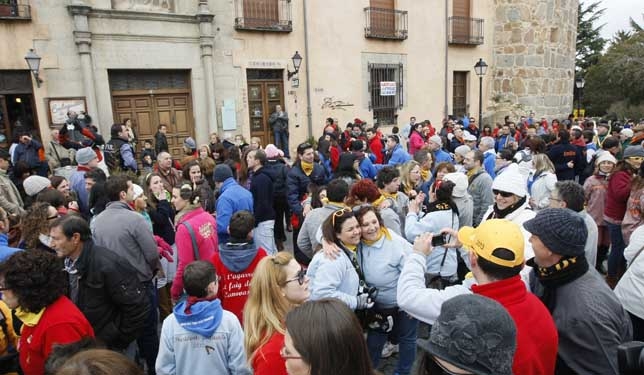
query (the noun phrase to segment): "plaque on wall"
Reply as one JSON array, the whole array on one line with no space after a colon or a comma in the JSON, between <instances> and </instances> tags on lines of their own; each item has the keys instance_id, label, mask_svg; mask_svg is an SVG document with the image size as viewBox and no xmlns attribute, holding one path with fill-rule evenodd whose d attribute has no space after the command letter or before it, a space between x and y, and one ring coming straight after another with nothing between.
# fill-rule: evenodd
<instances>
[{"instance_id":1,"label":"plaque on wall","mask_svg":"<svg viewBox=\"0 0 644 375\"><path fill-rule=\"evenodd\" d=\"M158 12L173 13L175 9L175 0L112 0L112 8L119 10L145 11L150 12Z\"/></svg>"},{"instance_id":2,"label":"plaque on wall","mask_svg":"<svg viewBox=\"0 0 644 375\"><path fill-rule=\"evenodd\" d=\"M70 111L74 111L78 113L82 111L86 111L86 106L85 97L76 97L72 98L47 98L48 106L49 121L50 125L57 125L64 124L67 119L67 113Z\"/></svg>"}]
</instances>

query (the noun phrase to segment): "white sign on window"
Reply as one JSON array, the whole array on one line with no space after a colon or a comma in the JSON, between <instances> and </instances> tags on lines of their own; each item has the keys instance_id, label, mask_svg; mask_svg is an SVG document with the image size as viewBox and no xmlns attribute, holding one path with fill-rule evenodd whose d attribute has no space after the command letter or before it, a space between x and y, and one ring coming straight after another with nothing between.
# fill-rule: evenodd
<instances>
[{"instance_id":1,"label":"white sign on window","mask_svg":"<svg viewBox=\"0 0 644 375\"><path fill-rule=\"evenodd\" d=\"M396 82L394 81L381 81L380 84L380 96L395 96L396 94Z\"/></svg>"}]
</instances>

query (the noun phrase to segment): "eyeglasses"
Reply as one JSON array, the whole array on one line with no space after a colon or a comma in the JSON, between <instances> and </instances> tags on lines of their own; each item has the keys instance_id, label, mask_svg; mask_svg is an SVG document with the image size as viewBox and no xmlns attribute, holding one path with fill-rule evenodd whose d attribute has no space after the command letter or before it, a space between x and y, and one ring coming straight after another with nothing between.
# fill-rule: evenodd
<instances>
[{"instance_id":1,"label":"eyeglasses","mask_svg":"<svg viewBox=\"0 0 644 375\"><path fill-rule=\"evenodd\" d=\"M282 358L286 360L291 359L300 359L303 357L299 356L295 356L291 355L287 352L286 346L283 346L280 351L280 354Z\"/></svg>"},{"instance_id":2,"label":"eyeglasses","mask_svg":"<svg viewBox=\"0 0 644 375\"><path fill-rule=\"evenodd\" d=\"M300 144L297 148L300 150L305 150L309 148L312 148L311 144L307 142Z\"/></svg>"},{"instance_id":3,"label":"eyeglasses","mask_svg":"<svg viewBox=\"0 0 644 375\"><path fill-rule=\"evenodd\" d=\"M501 197L507 198L513 196L511 195L515 195L513 193L502 191L494 189L493 190L493 194L494 196L501 195Z\"/></svg>"},{"instance_id":4,"label":"eyeglasses","mask_svg":"<svg viewBox=\"0 0 644 375\"><path fill-rule=\"evenodd\" d=\"M48 217L47 218L46 220L48 221L58 219L59 217L58 213L57 215Z\"/></svg>"},{"instance_id":5,"label":"eyeglasses","mask_svg":"<svg viewBox=\"0 0 644 375\"><path fill-rule=\"evenodd\" d=\"M298 271L295 278L289 279L285 281L285 284L287 284L294 281L297 281L300 286L304 284L306 277L306 270L303 268L301 268L300 271Z\"/></svg>"}]
</instances>

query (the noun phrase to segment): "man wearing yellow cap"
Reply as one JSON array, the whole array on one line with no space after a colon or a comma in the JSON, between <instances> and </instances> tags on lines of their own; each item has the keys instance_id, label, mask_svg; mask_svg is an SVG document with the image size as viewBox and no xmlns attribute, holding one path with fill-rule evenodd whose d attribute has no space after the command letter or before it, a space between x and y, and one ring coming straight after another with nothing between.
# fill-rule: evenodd
<instances>
[{"instance_id":1,"label":"man wearing yellow cap","mask_svg":"<svg viewBox=\"0 0 644 375\"><path fill-rule=\"evenodd\" d=\"M449 245L455 247L464 247L470 250L468 261L475 281L470 290L464 285L451 286L443 290L429 289L425 288L424 276L427 256L432 252L431 234L425 234L417 238L414 244L414 251L407 259L398 283L397 297L400 308L419 320L433 324L439 314L443 302L456 295L470 293L479 294L497 301L506 309L514 321L517 329L517 348L513 362L513 374L553 374L555 368L558 340L556 326L547 309L539 299L528 291L520 275L525 263L524 254L525 241L520 226L506 219L492 219L483 222L478 228L464 227L451 235L458 237L458 242Z\"/></svg>"}]
</instances>

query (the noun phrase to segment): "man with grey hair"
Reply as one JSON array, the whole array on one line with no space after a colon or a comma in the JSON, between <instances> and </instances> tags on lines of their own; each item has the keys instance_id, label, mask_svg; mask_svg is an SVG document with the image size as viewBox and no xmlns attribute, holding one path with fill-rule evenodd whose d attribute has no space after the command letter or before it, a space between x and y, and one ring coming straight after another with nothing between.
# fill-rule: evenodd
<instances>
[{"instance_id":1,"label":"man with grey hair","mask_svg":"<svg viewBox=\"0 0 644 375\"><path fill-rule=\"evenodd\" d=\"M157 157L158 172L160 177L163 183L164 187L168 192L172 192L172 189L176 186L181 182L181 172L172 167L173 161L171 155L167 152L160 152Z\"/></svg>"},{"instance_id":2,"label":"man with grey hair","mask_svg":"<svg viewBox=\"0 0 644 375\"><path fill-rule=\"evenodd\" d=\"M594 220L584 209L585 199L584 190L582 186L576 182L571 180L565 180L563 181L558 181L549 196L550 208L568 208L580 214L583 219L588 232L584 248L587 261L591 267L595 267L597 258L598 228Z\"/></svg>"},{"instance_id":3,"label":"man with grey hair","mask_svg":"<svg viewBox=\"0 0 644 375\"><path fill-rule=\"evenodd\" d=\"M481 138L479 145L479 151L483 152L484 158L483 165L485 170L490 176L493 180L496 176L495 171L495 162L496 158L495 147L495 143L494 138L487 136Z\"/></svg>"},{"instance_id":4,"label":"man with grey hair","mask_svg":"<svg viewBox=\"0 0 644 375\"><path fill-rule=\"evenodd\" d=\"M458 147L454 150L454 155L456 172L465 173L466 173L465 167L463 165L463 161L465 157L470 151L475 150L466 145L463 145Z\"/></svg>"}]
</instances>

